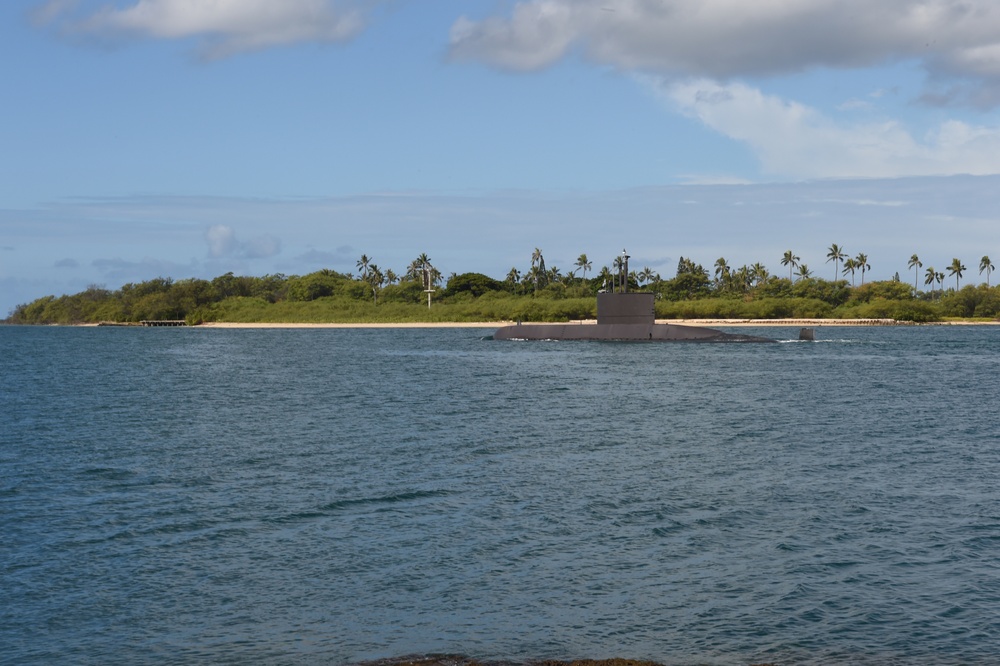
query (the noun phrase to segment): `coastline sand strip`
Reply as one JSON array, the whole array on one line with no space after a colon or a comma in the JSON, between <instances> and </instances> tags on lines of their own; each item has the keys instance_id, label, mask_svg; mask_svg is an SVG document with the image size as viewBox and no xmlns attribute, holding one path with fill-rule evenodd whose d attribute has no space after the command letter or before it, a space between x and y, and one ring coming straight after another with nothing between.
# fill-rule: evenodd
<instances>
[{"instance_id":1,"label":"coastline sand strip","mask_svg":"<svg viewBox=\"0 0 1000 666\"><path fill-rule=\"evenodd\" d=\"M657 319L656 324L677 324L691 326L762 327L829 326L878 326L913 325L912 322L901 322L891 319L779 319L701 319L663 320ZM498 322L415 322L393 323L251 323L229 322L208 322L198 325L199 328L495 328L517 324L512 320ZM566 323L573 325L585 325L596 324L596 320L572 320ZM522 322L523 326L542 325L556 322Z\"/></svg>"},{"instance_id":2,"label":"coastline sand strip","mask_svg":"<svg viewBox=\"0 0 1000 666\"><path fill-rule=\"evenodd\" d=\"M803 326L824 327L895 326L999 326L1000 321L951 321L919 323L886 319L680 319L657 319L657 324L678 324L690 326L727 327L799 327ZM380 323L258 322L207 322L190 327L197 328L265 329L270 328L315 328L348 329L352 328L391 329L469 328L492 329L516 324L516 321L494 321L490 322L414 322ZM559 323L574 325L596 324L596 320L572 320L568 322L521 322L526 326ZM78 326L141 326L137 323L123 323L103 322L99 324L78 324Z\"/></svg>"}]
</instances>

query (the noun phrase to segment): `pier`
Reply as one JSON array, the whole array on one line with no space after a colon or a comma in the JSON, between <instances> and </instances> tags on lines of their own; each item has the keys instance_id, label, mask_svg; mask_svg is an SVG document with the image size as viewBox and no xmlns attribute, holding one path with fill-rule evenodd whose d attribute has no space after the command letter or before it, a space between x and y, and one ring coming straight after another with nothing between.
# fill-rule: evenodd
<instances>
[{"instance_id":1,"label":"pier","mask_svg":"<svg viewBox=\"0 0 1000 666\"><path fill-rule=\"evenodd\" d=\"M138 323L145 327L181 327L187 325L185 320L143 320Z\"/></svg>"}]
</instances>

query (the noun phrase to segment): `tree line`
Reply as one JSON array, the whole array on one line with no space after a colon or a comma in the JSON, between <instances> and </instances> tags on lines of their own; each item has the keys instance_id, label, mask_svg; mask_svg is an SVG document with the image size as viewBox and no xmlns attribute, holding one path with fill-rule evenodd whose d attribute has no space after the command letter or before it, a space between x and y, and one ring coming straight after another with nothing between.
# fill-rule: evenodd
<instances>
[{"instance_id":1,"label":"tree line","mask_svg":"<svg viewBox=\"0 0 1000 666\"><path fill-rule=\"evenodd\" d=\"M109 290L96 284L74 295L48 296L17 306L5 322L15 324L63 324L142 321L152 319L184 319L193 324L208 321L436 321L559 320L593 318L595 293L626 288L655 293L657 317L758 318L883 318L929 322L948 317L997 317L1000 313L1000 288L989 285L994 266L988 255L981 258L978 271L986 278L985 284L960 286L968 268L956 257L945 269L956 283L946 288L944 272L923 264L915 253L906 264L914 273L912 285L897 272L891 281L865 281L871 266L865 252L849 257L838 244L829 247L827 262L833 264L833 280L819 277L790 249L779 260L789 276L772 274L762 262L736 267L720 256L710 271L690 258L680 257L674 277L665 279L648 267L628 271L625 252L597 270L588 255L582 253L568 272L546 263L542 250L535 248L524 268L512 267L502 280L480 273L451 274L446 278L423 252L400 273L382 268L366 253L356 261L356 274L325 269L304 275L237 276L230 272L210 280L158 278Z\"/></svg>"}]
</instances>

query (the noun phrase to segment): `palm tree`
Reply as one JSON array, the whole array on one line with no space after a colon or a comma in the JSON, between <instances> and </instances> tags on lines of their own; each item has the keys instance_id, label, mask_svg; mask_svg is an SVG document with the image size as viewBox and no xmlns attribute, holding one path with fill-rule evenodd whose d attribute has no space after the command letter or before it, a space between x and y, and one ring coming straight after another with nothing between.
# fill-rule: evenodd
<instances>
[{"instance_id":1,"label":"palm tree","mask_svg":"<svg viewBox=\"0 0 1000 666\"><path fill-rule=\"evenodd\" d=\"M958 258L954 258L951 264L947 269L951 275L956 276L956 291L958 290L961 278L966 268Z\"/></svg>"},{"instance_id":2,"label":"palm tree","mask_svg":"<svg viewBox=\"0 0 1000 666\"><path fill-rule=\"evenodd\" d=\"M780 264L789 267L789 280L792 281L792 269L798 267L800 259L800 257L794 255L793 250L786 250Z\"/></svg>"},{"instance_id":3,"label":"palm tree","mask_svg":"<svg viewBox=\"0 0 1000 666\"><path fill-rule=\"evenodd\" d=\"M917 254L913 254L909 260L908 267L915 270L915 281L914 286L915 292L918 288L917 282L919 275L918 270L923 267L923 265L919 258Z\"/></svg>"},{"instance_id":4,"label":"palm tree","mask_svg":"<svg viewBox=\"0 0 1000 666\"><path fill-rule=\"evenodd\" d=\"M925 274L925 278L924 285L931 285L931 290L933 295L933 285L936 279L937 274L935 271L934 267L931 266L926 269Z\"/></svg>"},{"instance_id":5,"label":"palm tree","mask_svg":"<svg viewBox=\"0 0 1000 666\"><path fill-rule=\"evenodd\" d=\"M371 260L367 255L363 254L360 259L356 262L356 266L360 271L361 278L363 279L367 278L371 261Z\"/></svg>"},{"instance_id":6,"label":"palm tree","mask_svg":"<svg viewBox=\"0 0 1000 666\"><path fill-rule=\"evenodd\" d=\"M597 277L602 283L602 289L607 290L609 282L613 284L614 279L614 275L611 271L608 266L603 266L600 271Z\"/></svg>"},{"instance_id":7,"label":"palm tree","mask_svg":"<svg viewBox=\"0 0 1000 666\"><path fill-rule=\"evenodd\" d=\"M860 270L862 278L862 287L864 284L864 276L866 271L871 269L871 267L868 263L867 255L863 253L859 253L855 259L856 264L855 266L856 270Z\"/></svg>"},{"instance_id":8,"label":"palm tree","mask_svg":"<svg viewBox=\"0 0 1000 666\"><path fill-rule=\"evenodd\" d=\"M540 269L544 271L545 267L544 259L542 251L536 247L532 254L531 259L531 264L539 266Z\"/></svg>"},{"instance_id":9,"label":"palm tree","mask_svg":"<svg viewBox=\"0 0 1000 666\"><path fill-rule=\"evenodd\" d=\"M728 263L724 257L719 257L716 261L714 265L715 271L715 276L717 280L723 276L731 272L731 269Z\"/></svg>"},{"instance_id":10,"label":"palm tree","mask_svg":"<svg viewBox=\"0 0 1000 666\"><path fill-rule=\"evenodd\" d=\"M735 284L739 289L741 293L747 293L751 288L753 286L754 278L753 272L750 267L744 265L735 271L733 276Z\"/></svg>"},{"instance_id":11,"label":"palm tree","mask_svg":"<svg viewBox=\"0 0 1000 666\"><path fill-rule=\"evenodd\" d=\"M430 259L426 253L422 253L410 263L407 269L406 277L415 281L423 281L425 288L428 288L428 274L433 269Z\"/></svg>"},{"instance_id":12,"label":"palm tree","mask_svg":"<svg viewBox=\"0 0 1000 666\"><path fill-rule=\"evenodd\" d=\"M648 284L653 280L654 274L652 270L646 265L638 274L638 279L644 284Z\"/></svg>"},{"instance_id":13,"label":"palm tree","mask_svg":"<svg viewBox=\"0 0 1000 666\"><path fill-rule=\"evenodd\" d=\"M837 275L839 272L839 263L845 259L846 255L841 247L836 244L832 244L829 249L827 263L834 260L835 266L835 281Z\"/></svg>"},{"instance_id":14,"label":"palm tree","mask_svg":"<svg viewBox=\"0 0 1000 666\"><path fill-rule=\"evenodd\" d=\"M943 283L946 275L942 272L937 272L935 276L940 289L943 294Z\"/></svg>"},{"instance_id":15,"label":"palm tree","mask_svg":"<svg viewBox=\"0 0 1000 666\"><path fill-rule=\"evenodd\" d=\"M855 286L855 281L854 279L855 273L858 267L855 258L848 257L843 260L843 274L847 275L848 271L851 275L852 287Z\"/></svg>"},{"instance_id":16,"label":"palm tree","mask_svg":"<svg viewBox=\"0 0 1000 666\"><path fill-rule=\"evenodd\" d=\"M614 273L613 286L613 290L624 285L624 281L628 277L622 275L624 270L625 262L621 256L615 256L612 262L612 269Z\"/></svg>"},{"instance_id":17,"label":"palm tree","mask_svg":"<svg viewBox=\"0 0 1000 666\"><path fill-rule=\"evenodd\" d=\"M506 282L510 283L512 287L512 293L516 294L516 288L519 281L521 277L520 273L516 267L512 267L508 273L506 277Z\"/></svg>"},{"instance_id":18,"label":"palm tree","mask_svg":"<svg viewBox=\"0 0 1000 666\"><path fill-rule=\"evenodd\" d=\"M730 285L732 274L732 270L725 258L721 257L716 260L714 265L715 283L716 289L721 291L727 289Z\"/></svg>"},{"instance_id":19,"label":"palm tree","mask_svg":"<svg viewBox=\"0 0 1000 666\"><path fill-rule=\"evenodd\" d=\"M407 278L422 283L425 291L431 290L434 285L441 280L442 275L439 270L432 265L430 259L426 253L422 253L414 260L409 265L407 271Z\"/></svg>"},{"instance_id":20,"label":"palm tree","mask_svg":"<svg viewBox=\"0 0 1000 666\"><path fill-rule=\"evenodd\" d=\"M367 274L364 279L372 289L373 293L373 301L377 306L377 297L378 289L381 287L385 280L385 276L377 265L372 262L367 268Z\"/></svg>"},{"instance_id":21,"label":"palm tree","mask_svg":"<svg viewBox=\"0 0 1000 666\"><path fill-rule=\"evenodd\" d=\"M436 268L428 264L429 288L434 286L440 283L443 277L441 272Z\"/></svg>"},{"instance_id":22,"label":"palm tree","mask_svg":"<svg viewBox=\"0 0 1000 666\"><path fill-rule=\"evenodd\" d=\"M525 274L525 279L533 285L534 292L537 293L542 276L542 272L537 265L532 265Z\"/></svg>"},{"instance_id":23,"label":"palm tree","mask_svg":"<svg viewBox=\"0 0 1000 666\"><path fill-rule=\"evenodd\" d=\"M588 270L591 270L592 266L592 262L588 258L585 253L579 256L575 264L576 267L582 270L583 274L583 280L586 281L586 274Z\"/></svg>"},{"instance_id":24,"label":"palm tree","mask_svg":"<svg viewBox=\"0 0 1000 666\"><path fill-rule=\"evenodd\" d=\"M798 266L798 270L795 274L801 279L805 279L809 278L813 275L807 265L803 263Z\"/></svg>"},{"instance_id":25,"label":"palm tree","mask_svg":"<svg viewBox=\"0 0 1000 666\"><path fill-rule=\"evenodd\" d=\"M984 271L986 272L987 284L988 288L990 285L990 275L993 270L995 270L995 266L991 262L989 256L983 256L980 262L980 268L979 272L981 275Z\"/></svg>"},{"instance_id":26,"label":"palm tree","mask_svg":"<svg viewBox=\"0 0 1000 666\"><path fill-rule=\"evenodd\" d=\"M750 267L750 273L755 287L767 281L770 276L766 267L758 262Z\"/></svg>"},{"instance_id":27,"label":"palm tree","mask_svg":"<svg viewBox=\"0 0 1000 666\"><path fill-rule=\"evenodd\" d=\"M546 272L544 258L541 250L536 247L531 257L531 269L530 273L533 279L535 292L537 292L540 286L545 286Z\"/></svg>"}]
</instances>

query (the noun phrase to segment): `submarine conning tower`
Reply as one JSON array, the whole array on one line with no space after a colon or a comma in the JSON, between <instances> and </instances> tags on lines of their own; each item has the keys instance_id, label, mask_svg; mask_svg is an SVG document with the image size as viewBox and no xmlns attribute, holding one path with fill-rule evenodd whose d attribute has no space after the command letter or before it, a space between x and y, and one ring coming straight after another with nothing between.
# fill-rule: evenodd
<instances>
[{"instance_id":1,"label":"submarine conning tower","mask_svg":"<svg viewBox=\"0 0 1000 666\"><path fill-rule=\"evenodd\" d=\"M651 325L655 323L655 317L654 294L648 293L628 292L628 261L630 257L624 248L617 262L618 273L616 282L621 291L616 290L614 283L610 292L604 291L597 294L597 325L630 324Z\"/></svg>"},{"instance_id":2,"label":"submarine conning tower","mask_svg":"<svg viewBox=\"0 0 1000 666\"><path fill-rule=\"evenodd\" d=\"M597 294L597 321L598 325L607 324L655 324L654 294L633 292L615 293L606 292Z\"/></svg>"}]
</instances>

